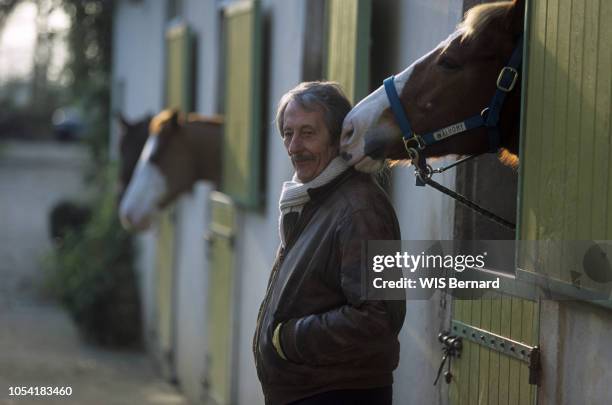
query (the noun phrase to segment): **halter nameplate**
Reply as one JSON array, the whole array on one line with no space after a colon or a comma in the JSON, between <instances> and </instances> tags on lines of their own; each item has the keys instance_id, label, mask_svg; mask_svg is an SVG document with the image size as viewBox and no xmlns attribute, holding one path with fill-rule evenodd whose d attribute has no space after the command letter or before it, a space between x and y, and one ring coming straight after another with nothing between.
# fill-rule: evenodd
<instances>
[{"instance_id":1,"label":"halter nameplate","mask_svg":"<svg viewBox=\"0 0 612 405\"><path fill-rule=\"evenodd\" d=\"M437 141L441 140L459 133L466 131L466 126L464 122L460 122L437 131L433 132L433 138Z\"/></svg>"}]
</instances>

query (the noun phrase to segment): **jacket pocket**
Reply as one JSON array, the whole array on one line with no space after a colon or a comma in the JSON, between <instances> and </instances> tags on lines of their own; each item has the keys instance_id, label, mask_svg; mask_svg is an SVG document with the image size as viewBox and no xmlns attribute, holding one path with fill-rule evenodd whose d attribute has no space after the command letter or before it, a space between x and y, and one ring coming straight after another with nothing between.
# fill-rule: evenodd
<instances>
[{"instance_id":1,"label":"jacket pocket","mask_svg":"<svg viewBox=\"0 0 612 405\"><path fill-rule=\"evenodd\" d=\"M265 383L269 380L265 369L265 357L264 352L262 346L262 342L261 337L263 328L261 324L262 320L256 325L255 333L253 339L253 352L256 370L259 379L261 383Z\"/></svg>"}]
</instances>

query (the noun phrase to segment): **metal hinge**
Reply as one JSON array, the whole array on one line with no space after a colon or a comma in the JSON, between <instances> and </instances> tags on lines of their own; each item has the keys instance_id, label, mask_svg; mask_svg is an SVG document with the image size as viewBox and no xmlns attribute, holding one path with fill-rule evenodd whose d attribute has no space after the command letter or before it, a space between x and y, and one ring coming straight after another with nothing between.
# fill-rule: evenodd
<instances>
[{"instance_id":1,"label":"metal hinge","mask_svg":"<svg viewBox=\"0 0 612 405\"><path fill-rule=\"evenodd\" d=\"M451 327L451 333L457 336L499 352L519 360L528 364L529 372L529 384L539 386L541 375L541 354L539 346L530 346L525 344L467 324L453 319Z\"/></svg>"}]
</instances>

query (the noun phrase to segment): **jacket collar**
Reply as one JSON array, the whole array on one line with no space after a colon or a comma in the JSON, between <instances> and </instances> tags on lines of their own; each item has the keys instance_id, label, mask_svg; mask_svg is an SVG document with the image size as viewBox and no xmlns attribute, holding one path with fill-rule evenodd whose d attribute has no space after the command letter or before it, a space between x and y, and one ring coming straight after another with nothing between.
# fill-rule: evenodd
<instances>
[{"instance_id":1,"label":"jacket collar","mask_svg":"<svg viewBox=\"0 0 612 405\"><path fill-rule=\"evenodd\" d=\"M358 174L358 172L352 167L351 167L330 182L320 187L316 188L309 189L308 192L312 202L318 202L324 200L328 196L341 184L348 179Z\"/></svg>"}]
</instances>

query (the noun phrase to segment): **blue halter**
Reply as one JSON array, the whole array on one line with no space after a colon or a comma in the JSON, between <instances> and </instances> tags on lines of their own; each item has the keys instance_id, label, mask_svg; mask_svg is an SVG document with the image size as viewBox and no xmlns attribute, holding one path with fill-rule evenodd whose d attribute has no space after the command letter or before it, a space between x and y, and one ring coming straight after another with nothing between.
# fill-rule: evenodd
<instances>
[{"instance_id":1,"label":"blue halter","mask_svg":"<svg viewBox=\"0 0 612 405\"><path fill-rule=\"evenodd\" d=\"M474 115L464 120L437 130L420 135L415 133L405 112L394 84L394 76L385 79L383 84L395 118L400 128L405 146L408 153L418 171L417 184L421 186L425 184L421 176L431 176L431 170L426 168L424 158L419 152L429 146L452 136L480 127L487 127L489 135L489 152L495 152L499 149L500 139L498 124L501 110L507 94L513 90L518 79L522 62L523 46L523 37L521 36L513 53L507 65L502 68L497 79L497 89L488 107L483 110L480 114Z\"/></svg>"}]
</instances>

